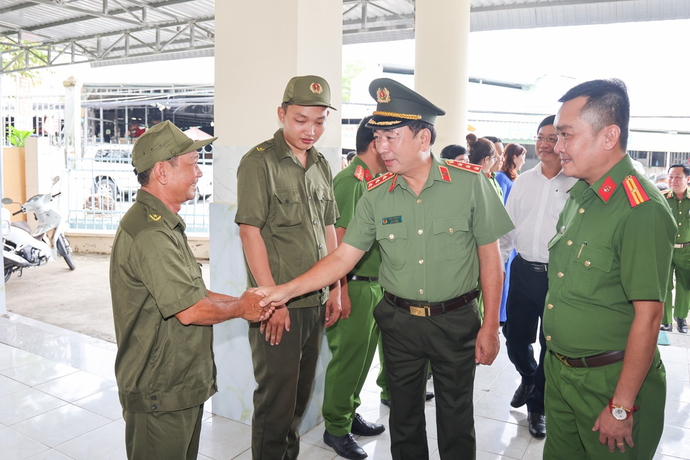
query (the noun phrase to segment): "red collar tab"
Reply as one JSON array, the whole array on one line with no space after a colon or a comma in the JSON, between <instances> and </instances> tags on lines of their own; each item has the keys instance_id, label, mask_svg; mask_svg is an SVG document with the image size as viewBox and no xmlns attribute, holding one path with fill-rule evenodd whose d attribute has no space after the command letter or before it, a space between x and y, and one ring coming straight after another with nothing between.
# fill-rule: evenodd
<instances>
[{"instance_id":1,"label":"red collar tab","mask_svg":"<svg viewBox=\"0 0 690 460\"><path fill-rule=\"evenodd\" d=\"M598 193L606 204L617 187L617 186L609 175L605 180L598 191Z\"/></svg>"},{"instance_id":2,"label":"red collar tab","mask_svg":"<svg viewBox=\"0 0 690 460\"><path fill-rule=\"evenodd\" d=\"M396 184L397 180L397 175L394 176L389 189L388 191L390 194L394 188Z\"/></svg>"},{"instance_id":3,"label":"red collar tab","mask_svg":"<svg viewBox=\"0 0 690 460\"><path fill-rule=\"evenodd\" d=\"M364 180L368 182L369 181L372 179L373 179L373 175L371 173L368 169L365 169L364 172Z\"/></svg>"},{"instance_id":4,"label":"red collar tab","mask_svg":"<svg viewBox=\"0 0 690 460\"><path fill-rule=\"evenodd\" d=\"M439 169L441 176L442 180L447 182L451 182L451 179L448 168L447 168L443 166L439 165Z\"/></svg>"},{"instance_id":5,"label":"red collar tab","mask_svg":"<svg viewBox=\"0 0 690 460\"><path fill-rule=\"evenodd\" d=\"M649 200L648 196L642 187L638 179L635 176L629 175L623 180L623 185L631 205L633 208L644 202Z\"/></svg>"}]
</instances>

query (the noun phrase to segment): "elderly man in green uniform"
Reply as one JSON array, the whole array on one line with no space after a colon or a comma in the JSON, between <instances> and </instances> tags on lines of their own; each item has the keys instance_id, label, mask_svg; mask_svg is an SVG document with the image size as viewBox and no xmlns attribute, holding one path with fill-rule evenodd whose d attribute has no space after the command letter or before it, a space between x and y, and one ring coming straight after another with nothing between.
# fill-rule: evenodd
<instances>
[{"instance_id":1,"label":"elderly man in green uniform","mask_svg":"<svg viewBox=\"0 0 690 460\"><path fill-rule=\"evenodd\" d=\"M332 354L326 371L322 412L325 420L324 442L345 458L358 459L368 456L352 435L373 436L382 433L386 428L382 425L368 422L356 411L361 402L360 394L374 356L380 334L373 317L373 309L383 296L383 291L377 280L381 259L379 247L375 243L351 271L341 279L341 319L325 331ZM373 131L365 125L371 119L371 115L361 121L356 134L356 146L357 154L349 165L334 177L334 193L340 216L335 225L339 245L353 217L358 202L366 190L366 182L385 172L386 168L381 157L375 149Z\"/></svg>"},{"instance_id":2,"label":"elderly man in green uniform","mask_svg":"<svg viewBox=\"0 0 690 460\"><path fill-rule=\"evenodd\" d=\"M137 193L136 201L121 220L113 244L110 269L110 281L117 345L115 371L125 424L126 450L129 459L191 460L197 458L204 402L217 391L212 348L212 324L239 317L252 321L262 320L271 313L259 308L257 295L247 292L239 299L207 291L203 282L200 268L187 242L184 221L177 214L183 202L196 197L196 181L202 174L198 166L198 149L216 139L194 142L167 120L145 132L136 142L131 156L141 188Z\"/></svg>"},{"instance_id":3,"label":"elderly man in green uniform","mask_svg":"<svg viewBox=\"0 0 690 460\"><path fill-rule=\"evenodd\" d=\"M647 460L653 457L663 429L666 388L665 371L656 345L662 313L676 226L668 206L656 187L636 172L626 150L630 112L629 98L624 82L615 80L591 80L574 87L563 96L554 124L559 138L554 150L560 155L564 175L578 178L558 220L556 234L549 243L548 291L543 319L543 329L548 350L545 365L545 400L547 436L544 451L544 460L621 458Z\"/></svg>"},{"instance_id":4,"label":"elderly man in green uniform","mask_svg":"<svg viewBox=\"0 0 690 460\"><path fill-rule=\"evenodd\" d=\"M687 334L687 318L690 305L690 191L688 187L688 180L690 176L690 167L680 164L674 164L669 169L669 191L664 193L673 215L678 225L671 266L662 322L660 329L666 331L672 331L672 317L675 317L678 332ZM674 271L675 273L675 303L672 295Z\"/></svg>"},{"instance_id":5,"label":"elderly man in green uniform","mask_svg":"<svg viewBox=\"0 0 690 460\"><path fill-rule=\"evenodd\" d=\"M246 261L249 286L283 283L303 273L321 258L334 250L337 244L334 226L338 213L333 194L331 169L327 161L314 146L324 132L331 104L329 84L321 77L310 75L291 78L287 85L277 114L282 126L272 138L254 147L242 158L238 170L238 207L235 221L238 225ZM294 300L261 325L251 325L248 332L257 387L254 393L254 412L252 422L252 455L255 460L295 460L299 453L299 426L311 393L324 326L329 327L337 321L340 313L339 283L335 283L331 291L315 289Z\"/></svg>"},{"instance_id":6,"label":"elderly man in green uniform","mask_svg":"<svg viewBox=\"0 0 690 460\"><path fill-rule=\"evenodd\" d=\"M444 460L474 459L476 448L473 417L473 385L476 363L491 365L498 352L498 308L503 280L498 238L514 227L479 166L448 160L442 163L430 153L435 137L434 119L445 112L418 94L393 80L384 78L372 81L369 91L379 104L368 124L374 131L376 146L389 172L369 182L340 246L305 274L283 286L261 288L257 291L268 295L262 302L282 302L331 283L348 273L376 241L383 257L378 280L386 293L373 312L383 338L384 356L391 398L390 428L392 459L423 459L429 457L424 410L427 373L430 362L433 370L440 458ZM482 326L476 301L478 278L483 286L486 308Z\"/></svg>"}]
</instances>

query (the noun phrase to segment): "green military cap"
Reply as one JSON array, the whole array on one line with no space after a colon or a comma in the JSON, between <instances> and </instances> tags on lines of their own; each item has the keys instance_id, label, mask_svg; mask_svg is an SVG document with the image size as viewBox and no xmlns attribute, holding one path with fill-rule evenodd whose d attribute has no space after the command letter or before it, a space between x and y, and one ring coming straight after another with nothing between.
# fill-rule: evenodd
<instances>
[{"instance_id":1,"label":"green military cap","mask_svg":"<svg viewBox=\"0 0 690 460\"><path fill-rule=\"evenodd\" d=\"M403 126L419 120L434 124L437 116L445 115L445 111L441 109L417 93L397 81L387 78L380 78L372 81L369 87L370 94L377 102L377 107L373 114L373 118L366 124L371 129L391 129Z\"/></svg>"},{"instance_id":2,"label":"green military cap","mask_svg":"<svg viewBox=\"0 0 690 460\"><path fill-rule=\"evenodd\" d=\"M194 141L185 134L170 121L165 121L150 128L141 135L135 143L132 152L132 164L137 174L145 171L151 168L158 162L164 161L176 156L195 151L204 146L216 140L217 137L198 141Z\"/></svg>"},{"instance_id":3,"label":"green military cap","mask_svg":"<svg viewBox=\"0 0 690 460\"><path fill-rule=\"evenodd\" d=\"M312 75L298 76L292 78L287 85L284 93L282 102L290 105L311 106L322 106L337 110L330 104L331 92L330 87L327 81L321 77Z\"/></svg>"}]
</instances>

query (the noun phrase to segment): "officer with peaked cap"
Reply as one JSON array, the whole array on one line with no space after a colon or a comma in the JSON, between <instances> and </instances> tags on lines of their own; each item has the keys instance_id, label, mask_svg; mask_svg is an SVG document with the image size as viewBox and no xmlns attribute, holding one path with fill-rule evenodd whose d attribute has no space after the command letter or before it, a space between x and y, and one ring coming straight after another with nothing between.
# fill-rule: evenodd
<instances>
[{"instance_id":1,"label":"officer with peaked cap","mask_svg":"<svg viewBox=\"0 0 690 460\"><path fill-rule=\"evenodd\" d=\"M199 267L186 239L184 222L177 213L184 202L197 196L195 184L200 175L197 149L217 138L194 142L168 120L146 131L135 143L132 159L141 188L137 193L136 201L121 220L113 244L110 267L110 284L117 344L115 371L123 414L127 455L129 459L160 458L176 460L197 459L204 402L217 391L212 348L213 336L210 325L238 317L257 322L271 313L258 307L258 295L246 293L239 299L207 291Z\"/></svg>"},{"instance_id":2,"label":"officer with peaked cap","mask_svg":"<svg viewBox=\"0 0 690 460\"><path fill-rule=\"evenodd\" d=\"M312 75L293 77L287 84L278 114L282 127L268 140L251 149L241 160L238 170L238 205L236 219L244 249L249 286L270 285L285 282L303 273L319 260L335 249L337 243L334 224L339 216L333 194L331 169L325 158L314 146L324 132L329 111L332 107L330 87L324 78ZM257 387L254 393L254 412L252 420L252 455L255 460L295 460L300 449L298 428L310 397L324 328L334 324L340 313L339 282L330 289L316 289L280 308L270 320L259 325L251 325L248 332Z\"/></svg>"},{"instance_id":3,"label":"officer with peaked cap","mask_svg":"<svg viewBox=\"0 0 690 460\"><path fill-rule=\"evenodd\" d=\"M424 390L429 362L433 370L440 458L445 460L474 459L476 446L473 417L473 386L476 363L491 365L498 352L498 309L503 281L498 238L513 228L500 200L478 166L449 160L441 162L430 153L436 135L433 123L443 111L420 95L394 80L378 79L371 83L370 92L377 101L377 108L368 124L374 131L376 147L390 172L369 182L340 246L305 274L282 286L261 287L258 291L268 296L261 303L281 302L330 283L348 273L374 242L378 242L383 257L378 279L386 294L373 313L383 336L384 356L391 396L390 428L392 458L422 460L429 456L426 434ZM485 317L482 325L476 301L479 278L485 295Z\"/></svg>"}]
</instances>

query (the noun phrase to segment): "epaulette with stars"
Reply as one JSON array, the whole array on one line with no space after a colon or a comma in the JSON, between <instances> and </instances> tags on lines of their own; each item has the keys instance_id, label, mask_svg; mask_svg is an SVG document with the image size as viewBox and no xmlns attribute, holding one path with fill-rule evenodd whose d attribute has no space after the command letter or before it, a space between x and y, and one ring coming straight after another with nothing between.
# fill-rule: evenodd
<instances>
[{"instance_id":1,"label":"epaulette with stars","mask_svg":"<svg viewBox=\"0 0 690 460\"><path fill-rule=\"evenodd\" d=\"M635 207L649 200L649 198L636 176L628 175L623 181L623 185L629 200L631 207Z\"/></svg>"},{"instance_id":2,"label":"epaulette with stars","mask_svg":"<svg viewBox=\"0 0 690 460\"><path fill-rule=\"evenodd\" d=\"M389 190L392 190L395 185L397 177L395 173L388 172L388 173L373 179L367 182L367 190L370 191L389 180L394 179Z\"/></svg>"},{"instance_id":3,"label":"epaulette with stars","mask_svg":"<svg viewBox=\"0 0 690 460\"><path fill-rule=\"evenodd\" d=\"M463 162L456 160L446 160L446 164L455 168L478 174L482 169L480 165L477 165Z\"/></svg>"}]
</instances>

